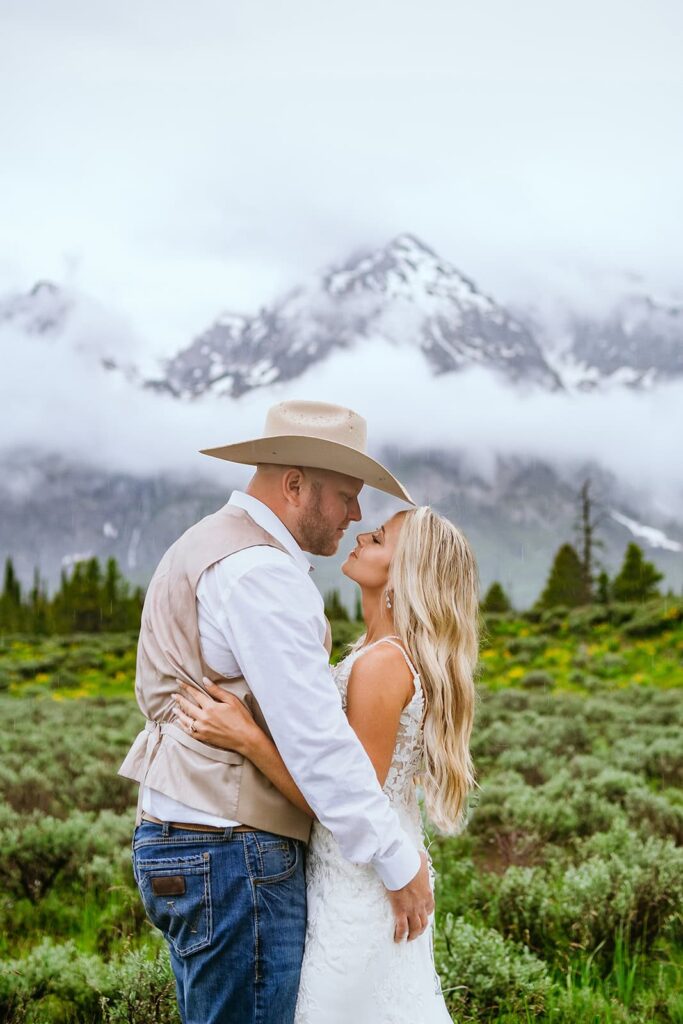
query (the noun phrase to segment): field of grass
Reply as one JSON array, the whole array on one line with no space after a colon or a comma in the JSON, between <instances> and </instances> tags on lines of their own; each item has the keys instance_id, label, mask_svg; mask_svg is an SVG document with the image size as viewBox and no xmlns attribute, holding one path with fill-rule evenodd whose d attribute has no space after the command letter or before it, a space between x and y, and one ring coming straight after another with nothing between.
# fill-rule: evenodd
<instances>
[{"instance_id":1,"label":"field of grass","mask_svg":"<svg viewBox=\"0 0 683 1024\"><path fill-rule=\"evenodd\" d=\"M436 959L455 1022L556 1022L560 1024L683 1024L683 611L680 604L666 602L641 608L626 606L529 616L488 617L473 751L481 785L473 800L465 833L456 838L433 837L430 850L438 873ZM12 1024L87 1022L176 1023L172 981L163 944L142 913L128 862L136 788L114 774L141 722L132 697L136 641L133 635L0 639L0 720L4 731L0 775L0 1020ZM359 630L354 624L335 624L336 654Z\"/></svg>"}]
</instances>

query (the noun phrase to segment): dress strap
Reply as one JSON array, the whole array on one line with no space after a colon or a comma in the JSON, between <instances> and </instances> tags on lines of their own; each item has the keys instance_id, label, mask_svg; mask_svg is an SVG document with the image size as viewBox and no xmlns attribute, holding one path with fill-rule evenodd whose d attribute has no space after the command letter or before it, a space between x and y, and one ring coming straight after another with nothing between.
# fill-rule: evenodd
<instances>
[{"instance_id":1,"label":"dress strap","mask_svg":"<svg viewBox=\"0 0 683 1024\"><path fill-rule=\"evenodd\" d=\"M413 682L417 690L416 681L420 676L404 648L400 642L400 638L396 636L386 636L388 637L383 637L364 648L359 649L361 652L375 646L380 643L384 642L389 644L397 649L401 652L409 667L413 675Z\"/></svg>"}]
</instances>

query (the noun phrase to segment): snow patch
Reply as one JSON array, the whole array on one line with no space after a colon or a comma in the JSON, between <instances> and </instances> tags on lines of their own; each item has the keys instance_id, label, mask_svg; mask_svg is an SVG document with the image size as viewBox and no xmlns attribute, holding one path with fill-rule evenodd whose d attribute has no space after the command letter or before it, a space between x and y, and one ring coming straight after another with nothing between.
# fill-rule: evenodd
<instances>
[{"instance_id":1,"label":"snow patch","mask_svg":"<svg viewBox=\"0 0 683 1024\"><path fill-rule=\"evenodd\" d=\"M610 510L612 518L628 529L632 535L644 541L651 547L677 552L683 551L683 544L670 538L660 529L640 523L614 510Z\"/></svg>"}]
</instances>

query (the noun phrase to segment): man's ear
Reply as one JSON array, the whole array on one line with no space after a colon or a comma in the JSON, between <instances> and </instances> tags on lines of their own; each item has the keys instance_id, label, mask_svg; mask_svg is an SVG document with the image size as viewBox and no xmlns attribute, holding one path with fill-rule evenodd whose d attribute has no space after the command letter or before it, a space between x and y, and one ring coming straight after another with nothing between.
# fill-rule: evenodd
<instances>
[{"instance_id":1,"label":"man's ear","mask_svg":"<svg viewBox=\"0 0 683 1024\"><path fill-rule=\"evenodd\" d=\"M301 503L305 480L305 473L301 467L291 467L283 474L282 481L282 492L285 499L288 503L298 507Z\"/></svg>"}]
</instances>

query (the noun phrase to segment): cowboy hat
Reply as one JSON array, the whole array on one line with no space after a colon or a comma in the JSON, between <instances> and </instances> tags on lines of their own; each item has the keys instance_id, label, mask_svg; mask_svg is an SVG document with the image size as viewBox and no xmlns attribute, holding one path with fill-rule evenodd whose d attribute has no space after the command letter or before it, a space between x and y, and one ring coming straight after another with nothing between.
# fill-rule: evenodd
<instances>
[{"instance_id":1,"label":"cowboy hat","mask_svg":"<svg viewBox=\"0 0 683 1024\"><path fill-rule=\"evenodd\" d=\"M330 470L362 480L365 484L415 505L415 503L401 483L382 465L366 454L367 423L365 419L350 409L332 404L308 401L286 401L273 406L268 411L263 436L235 444L201 450L203 454L237 463L251 465L265 464L290 465Z\"/></svg>"}]
</instances>

